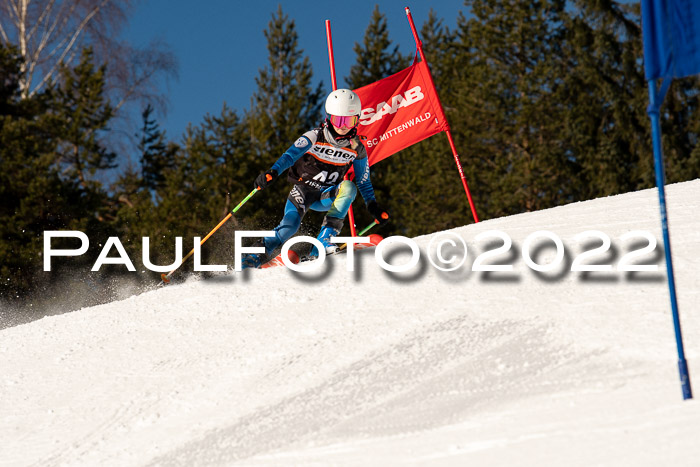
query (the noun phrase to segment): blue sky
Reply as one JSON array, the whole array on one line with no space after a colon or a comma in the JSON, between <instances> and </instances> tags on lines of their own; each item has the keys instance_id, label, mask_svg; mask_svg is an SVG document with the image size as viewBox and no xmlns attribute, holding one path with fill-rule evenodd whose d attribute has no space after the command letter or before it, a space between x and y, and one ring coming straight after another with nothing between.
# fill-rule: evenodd
<instances>
[{"instance_id":1,"label":"blue sky","mask_svg":"<svg viewBox=\"0 0 700 467\"><path fill-rule=\"evenodd\" d=\"M321 81L329 92L331 87L325 28L325 19L331 22L338 87L344 86L344 79L355 60L354 44L362 40L376 3L386 17L392 42L404 53L415 51L415 43L403 8L409 6L419 31L432 7L447 27L454 28L459 11L465 11L462 0L418 1L398 0L330 2L304 0L289 2L263 0L247 1L221 0L208 0L200 1L146 0L136 8L123 36L135 45L157 39L167 43L179 61L179 79L163 85L164 92L168 97L167 115L158 115L158 122L169 138L179 140L189 122L198 125L206 114L219 115L224 102L239 111L249 108L251 96L256 89L255 80L259 70L267 66L267 53L264 32L280 2L285 14L294 20L299 37L299 46L310 59L313 66L314 82ZM425 54L430 60L430 50Z\"/></svg>"}]
</instances>

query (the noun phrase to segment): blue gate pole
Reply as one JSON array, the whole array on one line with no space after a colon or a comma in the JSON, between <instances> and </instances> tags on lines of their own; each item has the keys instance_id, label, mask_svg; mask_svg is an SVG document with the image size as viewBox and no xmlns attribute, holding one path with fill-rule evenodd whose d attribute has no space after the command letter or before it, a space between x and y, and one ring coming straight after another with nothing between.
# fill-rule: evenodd
<instances>
[{"instance_id":1,"label":"blue gate pole","mask_svg":"<svg viewBox=\"0 0 700 467\"><path fill-rule=\"evenodd\" d=\"M665 195L665 174L661 138L660 115L660 108L672 79L667 78L662 81L661 88L657 91L657 87L654 79L648 81L650 103L648 111L651 121L652 139L656 180L658 191L665 256L667 275L678 356L678 364L683 396L685 400L692 399L692 392L687 362L685 357L676 292L672 261Z\"/></svg>"}]
</instances>

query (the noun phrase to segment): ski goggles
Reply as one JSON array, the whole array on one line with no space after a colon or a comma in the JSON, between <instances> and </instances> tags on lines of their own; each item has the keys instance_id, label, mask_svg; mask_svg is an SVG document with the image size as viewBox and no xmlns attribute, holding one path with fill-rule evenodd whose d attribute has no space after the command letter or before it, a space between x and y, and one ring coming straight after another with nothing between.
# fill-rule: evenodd
<instances>
[{"instance_id":1,"label":"ski goggles","mask_svg":"<svg viewBox=\"0 0 700 467\"><path fill-rule=\"evenodd\" d=\"M337 128L344 129L351 129L358 125L359 120L359 116L356 115L352 116L340 116L330 115L330 120L331 124Z\"/></svg>"}]
</instances>

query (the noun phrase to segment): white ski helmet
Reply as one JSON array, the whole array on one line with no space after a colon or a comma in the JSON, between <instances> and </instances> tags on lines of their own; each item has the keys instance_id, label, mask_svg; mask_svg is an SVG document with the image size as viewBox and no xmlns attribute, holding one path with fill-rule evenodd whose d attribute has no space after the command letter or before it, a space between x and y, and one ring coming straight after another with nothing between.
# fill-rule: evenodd
<instances>
[{"instance_id":1,"label":"white ski helmet","mask_svg":"<svg viewBox=\"0 0 700 467\"><path fill-rule=\"evenodd\" d=\"M356 93L349 89L337 89L329 94L326 100L325 106L325 110L328 115L343 116L359 116L361 112L361 104L359 96Z\"/></svg>"}]
</instances>

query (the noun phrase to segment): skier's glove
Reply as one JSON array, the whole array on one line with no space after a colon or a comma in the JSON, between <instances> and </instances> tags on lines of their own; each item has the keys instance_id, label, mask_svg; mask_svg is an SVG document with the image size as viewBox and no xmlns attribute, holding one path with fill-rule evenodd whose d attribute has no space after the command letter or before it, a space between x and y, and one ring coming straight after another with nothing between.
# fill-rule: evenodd
<instances>
[{"instance_id":1,"label":"skier's glove","mask_svg":"<svg viewBox=\"0 0 700 467\"><path fill-rule=\"evenodd\" d=\"M264 189L272 183L278 176L277 170L269 170L269 171L261 173L255 180L254 184L254 188L260 190Z\"/></svg>"},{"instance_id":2,"label":"skier's glove","mask_svg":"<svg viewBox=\"0 0 700 467\"><path fill-rule=\"evenodd\" d=\"M373 200L367 204L367 208L370 213L375 219L376 222L380 225L386 224L389 220L390 216L387 210L381 207L377 202Z\"/></svg>"}]
</instances>

